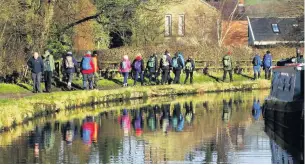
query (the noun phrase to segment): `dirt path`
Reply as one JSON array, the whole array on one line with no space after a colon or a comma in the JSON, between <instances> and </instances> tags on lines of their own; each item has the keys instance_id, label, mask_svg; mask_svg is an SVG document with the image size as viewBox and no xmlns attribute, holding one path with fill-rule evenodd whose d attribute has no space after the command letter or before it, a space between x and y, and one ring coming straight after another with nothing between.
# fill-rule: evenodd
<instances>
[{"instance_id":1,"label":"dirt path","mask_svg":"<svg viewBox=\"0 0 305 165\"><path fill-rule=\"evenodd\" d=\"M35 95L32 93L17 93L15 94L2 94L0 95L0 99L15 99L13 98L18 99L25 97Z\"/></svg>"}]
</instances>

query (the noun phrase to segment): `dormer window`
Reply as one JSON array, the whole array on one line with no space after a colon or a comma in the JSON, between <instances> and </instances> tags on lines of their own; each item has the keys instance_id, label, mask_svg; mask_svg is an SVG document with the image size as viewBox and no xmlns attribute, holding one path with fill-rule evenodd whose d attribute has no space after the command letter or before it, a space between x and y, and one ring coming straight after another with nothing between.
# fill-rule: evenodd
<instances>
[{"instance_id":1,"label":"dormer window","mask_svg":"<svg viewBox=\"0 0 305 165\"><path fill-rule=\"evenodd\" d=\"M278 24L272 24L272 28L274 33L279 33L279 31Z\"/></svg>"}]
</instances>

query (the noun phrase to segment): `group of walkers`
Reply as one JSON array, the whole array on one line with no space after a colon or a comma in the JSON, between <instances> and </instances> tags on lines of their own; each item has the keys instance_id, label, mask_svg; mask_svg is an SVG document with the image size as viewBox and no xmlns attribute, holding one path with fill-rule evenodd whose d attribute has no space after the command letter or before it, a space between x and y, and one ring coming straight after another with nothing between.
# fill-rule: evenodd
<instances>
[{"instance_id":1,"label":"group of walkers","mask_svg":"<svg viewBox=\"0 0 305 165\"><path fill-rule=\"evenodd\" d=\"M261 66L265 72L265 79L266 79L270 80L271 76L272 59L272 56L270 51L267 51L265 55L263 56L263 60L261 60L260 56L257 52L252 61L254 73L254 79L260 78L260 74Z\"/></svg>"},{"instance_id":2,"label":"group of walkers","mask_svg":"<svg viewBox=\"0 0 305 165\"><path fill-rule=\"evenodd\" d=\"M256 53L252 60L254 75L254 80L255 80L261 77L260 76L261 69L262 67L265 72L265 79L269 79L270 81L271 76L272 58L271 52L269 51L268 50L264 56L263 55L263 60L261 60L260 54ZM223 68L224 72L223 77L223 82L224 80L225 82L227 73L229 73L230 78L230 82L234 81L233 80L233 64L232 60L231 53L232 52L228 51L222 60L223 64Z\"/></svg>"},{"instance_id":3,"label":"group of walkers","mask_svg":"<svg viewBox=\"0 0 305 165\"><path fill-rule=\"evenodd\" d=\"M81 61L80 70L83 76L83 89L92 89L97 86L98 75L99 67L97 57L97 53L95 50L92 54L89 50L83 57ZM67 83L68 89L71 89L71 85L73 78L74 73L76 73L78 68L78 63L75 59L72 54L72 52L68 52L67 55L63 56L62 59L62 72L67 75L65 75L65 76Z\"/></svg>"},{"instance_id":4,"label":"group of walkers","mask_svg":"<svg viewBox=\"0 0 305 165\"><path fill-rule=\"evenodd\" d=\"M33 88L33 93L37 93L41 92L41 86L40 88L42 72L44 72L45 88L46 89L45 92L50 92L51 90L51 86L53 74L54 69L55 71L55 66L54 59L49 50L46 50L44 55L41 58L37 52L34 53L33 57L30 58L27 63L32 72Z\"/></svg>"},{"instance_id":5,"label":"group of walkers","mask_svg":"<svg viewBox=\"0 0 305 165\"><path fill-rule=\"evenodd\" d=\"M52 81L53 73L55 69L55 63L54 58L50 50L46 50L44 54L40 57L36 51L33 55L28 61L27 64L30 69L32 73L33 87L33 93L42 93L40 85L42 72L44 76L45 88L45 92L49 93L51 90ZM83 76L83 89L93 89L96 84L98 77L98 71L99 69L97 59L97 53L93 51L93 55L89 50L82 59L81 63L80 70ZM72 85L73 76L78 70L78 63L71 52L67 52L62 58L62 72L66 80L68 89L72 89ZM95 82L95 84L92 83Z\"/></svg>"},{"instance_id":6,"label":"group of walkers","mask_svg":"<svg viewBox=\"0 0 305 165\"><path fill-rule=\"evenodd\" d=\"M144 85L144 74L148 77L150 85L161 84L180 84L180 76L183 70L186 75L184 82L185 85L189 78L192 85L193 81L193 73L195 69L195 63L192 56L190 56L185 60L182 52L176 52L172 58L170 54L167 50L159 58L155 52L149 57L146 64L141 54L138 54L132 62L130 61L128 56L124 55L122 60L119 66L119 70L123 77L123 87L128 86L127 80L131 72L134 80L133 86L137 84L139 77L141 85ZM37 52L28 60L28 65L32 72L33 88L33 93L41 92L40 84L42 73L44 71L45 88L45 92L51 92L52 77L55 67L53 55L52 55L50 50L46 50L44 54L40 58ZM83 57L79 68L83 78L83 89L92 89L96 87L99 78L98 73L100 69L96 50L92 54L89 50ZM270 51L267 51L262 60L257 52L252 61L254 73L254 79L260 78L261 66L265 72L265 78L269 80L271 76L272 58ZM71 52L67 52L62 58L62 71L69 90L71 87L73 76L78 70L78 63ZM228 73L232 83L233 79L233 64L230 50L228 51L222 59L223 68L224 72L223 77L223 81L225 81ZM170 75L171 71L175 74L173 80ZM158 76L161 76L161 82L159 82Z\"/></svg>"},{"instance_id":7,"label":"group of walkers","mask_svg":"<svg viewBox=\"0 0 305 165\"><path fill-rule=\"evenodd\" d=\"M180 78L181 72L184 68L186 75L184 82L185 85L190 76L190 83L193 84L193 72L195 69L195 63L191 55L185 62L182 52L175 53L174 57L171 57L169 52L166 50L164 54L158 60L157 53L153 53L149 58L146 64L146 66L141 54L138 54L131 64L128 55L124 55L122 62L120 63L119 70L122 74L124 78L123 79L123 87L128 86L127 80L130 72L132 72L134 80L133 86L134 84L135 86L140 76L141 85L144 85L144 73L146 69L150 85L157 84L158 77L161 73L161 84L171 84L172 81L175 84L180 84ZM175 76L173 80L170 76L171 70Z\"/></svg>"}]
</instances>

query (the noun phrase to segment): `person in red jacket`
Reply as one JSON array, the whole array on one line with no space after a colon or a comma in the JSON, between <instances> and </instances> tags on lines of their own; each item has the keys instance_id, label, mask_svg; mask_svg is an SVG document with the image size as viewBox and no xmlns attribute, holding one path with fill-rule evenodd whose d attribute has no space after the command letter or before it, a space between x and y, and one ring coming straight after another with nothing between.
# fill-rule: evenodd
<instances>
[{"instance_id":1,"label":"person in red jacket","mask_svg":"<svg viewBox=\"0 0 305 165\"><path fill-rule=\"evenodd\" d=\"M84 90L88 89L87 82L88 80L89 84L89 89L93 89L93 76L95 68L93 67L95 67L91 56L91 52L89 50L84 56L82 59L81 64L81 72L83 76L83 88Z\"/></svg>"},{"instance_id":2,"label":"person in red jacket","mask_svg":"<svg viewBox=\"0 0 305 165\"><path fill-rule=\"evenodd\" d=\"M87 117L82 125L82 130L81 134L83 142L88 145L91 145L92 142L95 143L97 142L98 126L96 122L93 121L95 120L91 117Z\"/></svg>"}]
</instances>

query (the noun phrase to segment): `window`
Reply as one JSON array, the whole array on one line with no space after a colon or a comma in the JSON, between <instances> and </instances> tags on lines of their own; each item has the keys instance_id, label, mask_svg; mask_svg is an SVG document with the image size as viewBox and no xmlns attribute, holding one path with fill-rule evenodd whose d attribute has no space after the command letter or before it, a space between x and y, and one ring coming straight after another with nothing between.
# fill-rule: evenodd
<instances>
[{"instance_id":1,"label":"window","mask_svg":"<svg viewBox=\"0 0 305 165\"><path fill-rule=\"evenodd\" d=\"M185 19L184 15L179 15L178 30L178 35L180 36L184 36L185 34Z\"/></svg>"},{"instance_id":2,"label":"window","mask_svg":"<svg viewBox=\"0 0 305 165\"><path fill-rule=\"evenodd\" d=\"M165 36L171 36L172 32L172 16L170 15L166 15L165 18Z\"/></svg>"},{"instance_id":3,"label":"window","mask_svg":"<svg viewBox=\"0 0 305 165\"><path fill-rule=\"evenodd\" d=\"M279 31L278 24L272 24L272 28L274 33L279 33Z\"/></svg>"}]
</instances>

